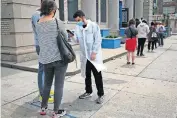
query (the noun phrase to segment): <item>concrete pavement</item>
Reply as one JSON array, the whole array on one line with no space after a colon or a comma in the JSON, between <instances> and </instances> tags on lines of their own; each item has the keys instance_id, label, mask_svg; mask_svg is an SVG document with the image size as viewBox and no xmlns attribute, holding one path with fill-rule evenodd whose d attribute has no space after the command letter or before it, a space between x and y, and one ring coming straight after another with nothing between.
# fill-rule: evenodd
<instances>
[{"instance_id":1,"label":"concrete pavement","mask_svg":"<svg viewBox=\"0 0 177 118\"><path fill-rule=\"evenodd\" d=\"M148 53L146 48L145 53L146 56L142 58L138 57L136 60L136 65L132 66L132 65L126 66L126 57L124 56L120 57L105 64L109 69L103 73L105 93L105 100L103 104L99 105L95 104L95 100L97 97L96 93L96 89L94 81L93 82L94 93L93 97L86 100L79 100L78 97L80 94L84 92L84 79L79 76L81 75L70 76L66 78L64 91L64 95L62 103L62 107L66 109L69 113L63 118L177 118L177 70L176 72L177 64L177 36L173 36L165 40L165 43L164 47L159 47L155 51L155 53ZM43 117L38 114L40 104L37 99L38 94L37 89L37 75L36 73L20 71L16 72L16 70L9 70L14 72L8 74L3 71L1 73L5 73L1 80L2 84L2 101L1 99L2 105L1 107L2 111L2 118L50 118L50 110L48 115ZM53 104L49 104L49 109L53 109Z\"/></svg>"}]
</instances>

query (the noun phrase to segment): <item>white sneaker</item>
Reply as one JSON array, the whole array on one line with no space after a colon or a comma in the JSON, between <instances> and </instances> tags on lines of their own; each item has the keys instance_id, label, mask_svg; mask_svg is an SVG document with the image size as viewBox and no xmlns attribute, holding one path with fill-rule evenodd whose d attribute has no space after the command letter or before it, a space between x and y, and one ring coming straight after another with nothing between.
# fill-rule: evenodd
<instances>
[{"instance_id":1,"label":"white sneaker","mask_svg":"<svg viewBox=\"0 0 177 118\"><path fill-rule=\"evenodd\" d=\"M54 112L52 116L52 118L59 118L66 115L66 111L64 110L58 110L58 113L56 113Z\"/></svg>"},{"instance_id":2,"label":"white sneaker","mask_svg":"<svg viewBox=\"0 0 177 118\"><path fill-rule=\"evenodd\" d=\"M46 115L47 111L47 108L41 108L40 115Z\"/></svg>"},{"instance_id":3,"label":"white sneaker","mask_svg":"<svg viewBox=\"0 0 177 118\"><path fill-rule=\"evenodd\" d=\"M98 97L98 99L96 101L97 104L102 104L104 100L104 96L100 96L102 97Z\"/></svg>"}]
</instances>

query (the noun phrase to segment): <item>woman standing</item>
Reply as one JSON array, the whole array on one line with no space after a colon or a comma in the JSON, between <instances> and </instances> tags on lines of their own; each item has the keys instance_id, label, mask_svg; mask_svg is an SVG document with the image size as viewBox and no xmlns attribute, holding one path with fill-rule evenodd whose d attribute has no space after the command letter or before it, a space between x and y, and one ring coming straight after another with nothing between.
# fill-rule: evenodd
<instances>
[{"instance_id":1,"label":"woman standing","mask_svg":"<svg viewBox=\"0 0 177 118\"><path fill-rule=\"evenodd\" d=\"M151 51L153 52L156 41L157 43L158 37L156 30L155 23L153 22L151 22L150 33L149 31L148 38L148 51L152 50Z\"/></svg>"},{"instance_id":2,"label":"woman standing","mask_svg":"<svg viewBox=\"0 0 177 118\"><path fill-rule=\"evenodd\" d=\"M63 63L61 60L61 58L58 47L57 42L57 37L58 33L57 29L56 20L52 17L54 17L57 9L57 6L54 0L45 0L42 2L41 9L41 15L44 17L40 18L40 19L36 25L36 29L38 37L39 47L40 45L39 61L44 65L45 77L45 83L43 93L41 106L41 110L40 114L42 115L46 115L46 113L48 105L48 100L54 76L55 76L54 91L54 109L53 118L58 118L66 114L66 111L59 109L61 102L63 94L64 81L67 68L68 65ZM61 22L58 19L59 25L59 27L60 31L67 40L67 36L63 29L62 31L63 26Z\"/></svg>"},{"instance_id":3,"label":"woman standing","mask_svg":"<svg viewBox=\"0 0 177 118\"><path fill-rule=\"evenodd\" d=\"M132 59L132 65L136 64L135 63L135 57L134 53L136 49L136 44L137 40L136 42L136 37L138 33L138 32L135 27L135 22L133 19L129 21L129 26L125 31L126 39L126 43L127 57L127 64L130 64L130 56Z\"/></svg>"}]
</instances>

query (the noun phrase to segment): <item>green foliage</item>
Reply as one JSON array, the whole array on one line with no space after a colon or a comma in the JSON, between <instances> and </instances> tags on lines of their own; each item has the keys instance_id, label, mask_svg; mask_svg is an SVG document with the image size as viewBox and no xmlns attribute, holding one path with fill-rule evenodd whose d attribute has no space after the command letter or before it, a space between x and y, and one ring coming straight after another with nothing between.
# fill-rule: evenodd
<instances>
[{"instance_id":1,"label":"green foliage","mask_svg":"<svg viewBox=\"0 0 177 118\"><path fill-rule=\"evenodd\" d=\"M108 36L104 37L106 38L118 38L118 36L114 35L110 35Z\"/></svg>"}]
</instances>

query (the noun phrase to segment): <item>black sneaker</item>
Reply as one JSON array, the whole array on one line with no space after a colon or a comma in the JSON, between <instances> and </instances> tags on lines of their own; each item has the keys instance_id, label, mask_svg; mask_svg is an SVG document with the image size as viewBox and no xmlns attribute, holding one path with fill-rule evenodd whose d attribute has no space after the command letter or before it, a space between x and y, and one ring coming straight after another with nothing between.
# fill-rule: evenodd
<instances>
[{"instance_id":1,"label":"black sneaker","mask_svg":"<svg viewBox=\"0 0 177 118\"><path fill-rule=\"evenodd\" d=\"M132 63L132 65L135 65L135 63Z\"/></svg>"},{"instance_id":2,"label":"black sneaker","mask_svg":"<svg viewBox=\"0 0 177 118\"><path fill-rule=\"evenodd\" d=\"M143 54L139 55L142 56L146 56Z\"/></svg>"},{"instance_id":3,"label":"black sneaker","mask_svg":"<svg viewBox=\"0 0 177 118\"><path fill-rule=\"evenodd\" d=\"M80 94L79 99L83 99L87 98L92 97L92 93L85 93L81 95Z\"/></svg>"},{"instance_id":4,"label":"black sneaker","mask_svg":"<svg viewBox=\"0 0 177 118\"><path fill-rule=\"evenodd\" d=\"M128 66L130 63L131 62L127 62Z\"/></svg>"},{"instance_id":5,"label":"black sneaker","mask_svg":"<svg viewBox=\"0 0 177 118\"><path fill-rule=\"evenodd\" d=\"M58 110L58 113L56 113L54 112L52 116L52 118L59 118L66 115L66 111L64 110Z\"/></svg>"}]
</instances>

